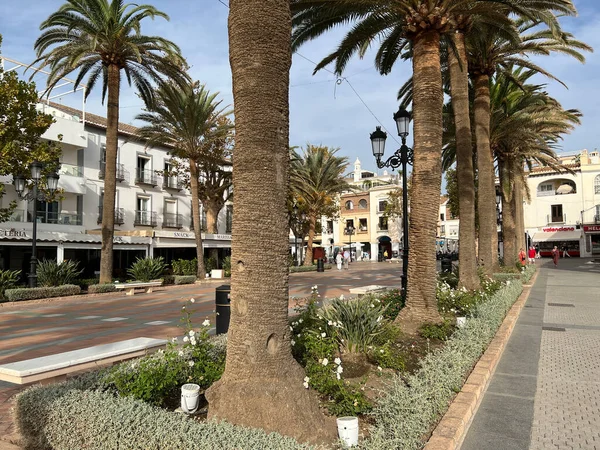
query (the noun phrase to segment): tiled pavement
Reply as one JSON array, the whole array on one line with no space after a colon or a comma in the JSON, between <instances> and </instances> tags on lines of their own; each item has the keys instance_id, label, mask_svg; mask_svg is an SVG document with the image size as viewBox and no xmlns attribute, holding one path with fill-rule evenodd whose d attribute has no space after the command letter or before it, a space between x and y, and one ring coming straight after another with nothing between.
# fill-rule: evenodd
<instances>
[{"instance_id":1,"label":"tiled pavement","mask_svg":"<svg viewBox=\"0 0 600 450\"><path fill-rule=\"evenodd\" d=\"M600 450L600 326L600 264L593 264L590 259L560 260L558 269L545 264L526 304L461 448L465 450L509 449L552 450L573 449Z\"/></svg>"},{"instance_id":2,"label":"tiled pavement","mask_svg":"<svg viewBox=\"0 0 600 450\"><path fill-rule=\"evenodd\" d=\"M179 325L181 307L190 298L197 300L193 306L193 323L199 323L207 317L214 323L214 289L224 282L213 281L200 285L176 286L156 290L150 294L137 294L131 298L122 293L44 301L0 304L0 364L23 360L138 337L167 338L182 335ZM313 285L317 285L322 298L329 298L349 293L351 287L375 284L398 287L401 264L369 263L352 263L350 270L338 271L334 268L323 273L312 272L292 274L290 278L290 309L296 305L296 299L307 298ZM0 450L2 450L2 439L10 441L15 438L15 432L9 412L11 398L24 387L0 382Z\"/></svg>"}]
</instances>

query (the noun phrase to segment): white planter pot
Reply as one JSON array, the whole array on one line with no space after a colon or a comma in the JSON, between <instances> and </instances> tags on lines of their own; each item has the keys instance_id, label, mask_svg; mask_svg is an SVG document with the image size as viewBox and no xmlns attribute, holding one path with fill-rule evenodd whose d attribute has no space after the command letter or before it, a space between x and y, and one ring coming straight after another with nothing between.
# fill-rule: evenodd
<instances>
[{"instance_id":1,"label":"white planter pot","mask_svg":"<svg viewBox=\"0 0 600 450\"><path fill-rule=\"evenodd\" d=\"M221 269L215 269L211 270L211 278L216 279L221 279L224 277L223 270Z\"/></svg>"},{"instance_id":2,"label":"white planter pot","mask_svg":"<svg viewBox=\"0 0 600 450\"><path fill-rule=\"evenodd\" d=\"M458 328L461 328L465 326L466 322L466 317L457 317L456 320L456 324Z\"/></svg>"},{"instance_id":3,"label":"white planter pot","mask_svg":"<svg viewBox=\"0 0 600 450\"><path fill-rule=\"evenodd\" d=\"M342 417L337 419L338 432L340 439L344 441L346 445L351 447L358 444L358 431L359 433L358 418L356 417Z\"/></svg>"},{"instance_id":4,"label":"white planter pot","mask_svg":"<svg viewBox=\"0 0 600 450\"><path fill-rule=\"evenodd\" d=\"M182 386L181 389L181 408L184 413L191 414L195 413L198 409L199 403L200 385L190 383Z\"/></svg>"}]
</instances>

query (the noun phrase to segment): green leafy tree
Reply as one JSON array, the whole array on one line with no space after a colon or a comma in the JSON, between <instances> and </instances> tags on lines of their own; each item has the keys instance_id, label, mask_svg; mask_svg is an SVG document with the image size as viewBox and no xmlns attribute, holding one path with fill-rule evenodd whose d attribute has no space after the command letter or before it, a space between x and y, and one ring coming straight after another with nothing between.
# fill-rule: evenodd
<instances>
[{"instance_id":1,"label":"green leafy tree","mask_svg":"<svg viewBox=\"0 0 600 450\"><path fill-rule=\"evenodd\" d=\"M13 71L5 73L0 68L0 176L13 176L20 173L27 178L30 172L29 168L32 162L37 161L43 163L43 175L58 169L58 163L61 152L60 146L57 142L39 139L48 130L54 121L51 115L43 113L37 110L38 96L35 83L19 80L17 73ZM0 208L0 222L8 220L17 205L13 200L7 207ZM5 185L0 182L0 199L5 193Z\"/></svg>"},{"instance_id":2,"label":"green leafy tree","mask_svg":"<svg viewBox=\"0 0 600 450\"><path fill-rule=\"evenodd\" d=\"M208 231L216 233L216 216L230 195L231 173L227 168L226 158L230 157L232 125L227 117L230 113L220 107L222 101L217 99L218 93L211 93L204 86L196 82L181 86L171 83L160 86L154 99L145 112L136 117L148 124L139 129L139 136L147 141L147 146L160 145L171 147L171 153L174 158L171 171L163 175L168 177L179 176L190 189L192 196L192 209L198 261L197 274L198 279L204 279L205 275L204 256L201 233L200 202L204 204L209 212L207 216L212 218L209 222Z\"/></svg>"},{"instance_id":3,"label":"green leafy tree","mask_svg":"<svg viewBox=\"0 0 600 450\"><path fill-rule=\"evenodd\" d=\"M76 88L87 75L86 97L94 88L98 80L102 78L102 101L108 96L107 107L106 156L102 226L102 243L100 273L100 283L108 283L112 280L114 219L116 188L116 171L120 90L123 72L128 83L134 85L145 102L150 104L154 96L154 83L160 83L166 78L182 82L185 77L181 69L185 64L175 43L158 36L148 36L141 33L141 24L145 19L159 17L169 20L166 14L149 5L126 4L121 0L67 0L59 9L48 17L40 26L42 33L35 43L37 58L32 65L39 63L41 68L49 67L46 92L48 92L64 77L79 69L75 82Z\"/></svg>"},{"instance_id":4,"label":"green leafy tree","mask_svg":"<svg viewBox=\"0 0 600 450\"><path fill-rule=\"evenodd\" d=\"M347 158L335 156L339 149L331 149L321 146L315 146L308 144L301 154L292 149L290 173L290 182L291 190L298 199L300 204L304 205L308 226L308 238L304 264L308 265L312 264L313 256L312 246L316 232L316 221L322 217L333 218L339 213L339 207L337 203L337 198L342 192L352 190L352 186L344 179L344 174L348 165Z\"/></svg>"}]
</instances>

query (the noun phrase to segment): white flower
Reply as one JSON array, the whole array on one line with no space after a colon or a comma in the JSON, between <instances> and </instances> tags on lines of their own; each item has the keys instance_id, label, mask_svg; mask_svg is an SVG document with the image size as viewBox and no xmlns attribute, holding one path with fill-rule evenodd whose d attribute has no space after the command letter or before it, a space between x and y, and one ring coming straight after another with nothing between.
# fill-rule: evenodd
<instances>
[{"instance_id":1,"label":"white flower","mask_svg":"<svg viewBox=\"0 0 600 450\"><path fill-rule=\"evenodd\" d=\"M335 371L339 374L343 373L343 368L340 364Z\"/></svg>"},{"instance_id":2,"label":"white flower","mask_svg":"<svg viewBox=\"0 0 600 450\"><path fill-rule=\"evenodd\" d=\"M384 352L384 350L382 349L380 349L380 353L383 354Z\"/></svg>"},{"instance_id":3,"label":"white flower","mask_svg":"<svg viewBox=\"0 0 600 450\"><path fill-rule=\"evenodd\" d=\"M183 351L179 351L178 354L180 357L184 355L184 352Z\"/></svg>"},{"instance_id":4,"label":"white flower","mask_svg":"<svg viewBox=\"0 0 600 450\"><path fill-rule=\"evenodd\" d=\"M321 337L325 338L326 337L326 333L322 332L324 333L321 333Z\"/></svg>"},{"instance_id":5,"label":"white flower","mask_svg":"<svg viewBox=\"0 0 600 450\"><path fill-rule=\"evenodd\" d=\"M379 366L377 367L378 371L382 371L382 368Z\"/></svg>"},{"instance_id":6,"label":"white flower","mask_svg":"<svg viewBox=\"0 0 600 450\"><path fill-rule=\"evenodd\" d=\"M344 339L341 339L341 343L344 343Z\"/></svg>"},{"instance_id":7,"label":"white flower","mask_svg":"<svg viewBox=\"0 0 600 450\"><path fill-rule=\"evenodd\" d=\"M374 304L372 302L370 305L371 308L374 308Z\"/></svg>"},{"instance_id":8,"label":"white flower","mask_svg":"<svg viewBox=\"0 0 600 450\"><path fill-rule=\"evenodd\" d=\"M328 322L329 327L330 326L334 325L334 321L333 323L330 319Z\"/></svg>"},{"instance_id":9,"label":"white flower","mask_svg":"<svg viewBox=\"0 0 600 450\"><path fill-rule=\"evenodd\" d=\"M380 322L383 318L383 316L379 316L377 320L377 322Z\"/></svg>"},{"instance_id":10,"label":"white flower","mask_svg":"<svg viewBox=\"0 0 600 450\"><path fill-rule=\"evenodd\" d=\"M188 333L190 337L194 336L195 334L196 333L192 330L190 330L189 333Z\"/></svg>"},{"instance_id":11,"label":"white flower","mask_svg":"<svg viewBox=\"0 0 600 450\"><path fill-rule=\"evenodd\" d=\"M293 332L293 327L292 326L289 327L291 332L292 330Z\"/></svg>"},{"instance_id":12,"label":"white flower","mask_svg":"<svg viewBox=\"0 0 600 450\"><path fill-rule=\"evenodd\" d=\"M298 334L297 335L298 338L302 336L301 335L300 333Z\"/></svg>"},{"instance_id":13,"label":"white flower","mask_svg":"<svg viewBox=\"0 0 600 450\"><path fill-rule=\"evenodd\" d=\"M307 376L304 377L304 382L307 383L310 381L310 378Z\"/></svg>"},{"instance_id":14,"label":"white flower","mask_svg":"<svg viewBox=\"0 0 600 450\"><path fill-rule=\"evenodd\" d=\"M292 339L290 342L293 347L295 345L295 341Z\"/></svg>"},{"instance_id":15,"label":"white flower","mask_svg":"<svg viewBox=\"0 0 600 450\"><path fill-rule=\"evenodd\" d=\"M195 362L193 361L189 361L188 363L190 367L193 367L195 364Z\"/></svg>"},{"instance_id":16,"label":"white flower","mask_svg":"<svg viewBox=\"0 0 600 450\"><path fill-rule=\"evenodd\" d=\"M304 382L303 385L307 390L309 387L309 386L308 382Z\"/></svg>"},{"instance_id":17,"label":"white flower","mask_svg":"<svg viewBox=\"0 0 600 450\"><path fill-rule=\"evenodd\" d=\"M188 342L189 340L188 336L184 336L183 339L184 342Z\"/></svg>"},{"instance_id":18,"label":"white flower","mask_svg":"<svg viewBox=\"0 0 600 450\"><path fill-rule=\"evenodd\" d=\"M338 381L339 380L341 379L341 375L338 373L336 373L336 377Z\"/></svg>"},{"instance_id":19,"label":"white flower","mask_svg":"<svg viewBox=\"0 0 600 450\"><path fill-rule=\"evenodd\" d=\"M177 343L178 342L178 338L177 337L173 337L172 340L173 343Z\"/></svg>"},{"instance_id":20,"label":"white flower","mask_svg":"<svg viewBox=\"0 0 600 450\"><path fill-rule=\"evenodd\" d=\"M313 291L314 290L317 290L319 288L317 287L319 286L316 285L312 286Z\"/></svg>"},{"instance_id":21,"label":"white flower","mask_svg":"<svg viewBox=\"0 0 600 450\"><path fill-rule=\"evenodd\" d=\"M317 295L318 298L322 297L320 296L322 295Z\"/></svg>"},{"instance_id":22,"label":"white flower","mask_svg":"<svg viewBox=\"0 0 600 450\"><path fill-rule=\"evenodd\" d=\"M195 303L195 299L193 298L191 298L190 301L191 303Z\"/></svg>"},{"instance_id":23,"label":"white flower","mask_svg":"<svg viewBox=\"0 0 600 450\"><path fill-rule=\"evenodd\" d=\"M191 345L194 346L195 346L197 342L195 338L193 336L190 340Z\"/></svg>"},{"instance_id":24,"label":"white flower","mask_svg":"<svg viewBox=\"0 0 600 450\"><path fill-rule=\"evenodd\" d=\"M300 322L300 325L303 321L304 320L300 318L298 321L299 324Z\"/></svg>"},{"instance_id":25,"label":"white flower","mask_svg":"<svg viewBox=\"0 0 600 450\"><path fill-rule=\"evenodd\" d=\"M341 294L339 298L340 300L344 300L345 298L343 294Z\"/></svg>"},{"instance_id":26,"label":"white flower","mask_svg":"<svg viewBox=\"0 0 600 450\"><path fill-rule=\"evenodd\" d=\"M506 283L507 286L510 285L510 280L507 280Z\"/></svg>"},{"instance_id":27,"label":"white flower","mask_svg":"<svg viewBox=\"0 0 600 450\"><path fill-rule=\"evenodd\" d=\"M322 364L325 366L327 366L329 361L327 360L329 359L325 358L322 360Z\"/></svg>"},{"instance_id":28,"label":"white flower","mask_svg":"<svg viewBox=\"0 0 600 450\"><path fill-rule=\"evenodd\" d=\"M335 358L334 361L335 364L340 365L341 363L341 359L339 358Z\"/></svg>"},{"instance_id":29,"label":"white flower","mask_svg":"<svg viewBox=\"0 0 600 450\"><path fill-rule=\"evenodd\" d=\"M210 321L207 319L202 322L202 326L206 327L210 326Z\"/></svg>"}]
</instances>

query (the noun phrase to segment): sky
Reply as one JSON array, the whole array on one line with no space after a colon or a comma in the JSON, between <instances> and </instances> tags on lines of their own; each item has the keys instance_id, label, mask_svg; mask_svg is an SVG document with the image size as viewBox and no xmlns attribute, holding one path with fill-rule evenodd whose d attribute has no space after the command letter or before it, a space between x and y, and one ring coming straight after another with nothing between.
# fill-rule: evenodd
<instances>
[{"instance_id":1,"label":"sky","mask_svg":"<svg viewBox=\"0 0 600 450\"><path fill-rule=\"evenodd\" d=\"M411 63L399 62L388 76L382 76L374 69L373 60L375 51L371 49L362 60L356 57L349 63L342 79L324 70L313 76L314 64L332 51L343 36L343 30L337 30L306 44L294 55L290 78L290 145L302 146L308 143L340 148L339 154L347 157L350 165L359 157L363 169L376 171L368 135L379 125L389 131L386 149L387 157L398 147L392 114L398 109L397 91L411 74ZM233 104L227 37L227 0L144 0L171 16L169 22L159 19L142 22L142 33L149 35L159 35L176 43L191 66L191 76L205 84L209 90L219 92L224 106ZM534 60L568 85L568 90L558 83L541 78L534 81L547 84L548 92L563 104L564 108L578 108L583 114L582 125L564 139L561 152L565 154L599 147L600 101L600 2L596 0L573 0L580 13L577 18L563 18L563 27L598 51L588 55L585 66L565 56L547 56ZM0 32L3 36L2 55L28 64L35 60L34 43L39 34L39 24L62 4L63 0L0 0ZM134 117L141 112L143 105L133 89L124 86L121 93L120 121L140 126ZM88 97L85 110L106 117L106 107L102 104L98 86ZM66 87L52 93L65 95L53 100L81 109L82 99L81 93L71 93ZM33 78L41 88L46 81L40 75Z\"/></svg>"}]
</instances>

